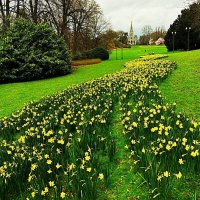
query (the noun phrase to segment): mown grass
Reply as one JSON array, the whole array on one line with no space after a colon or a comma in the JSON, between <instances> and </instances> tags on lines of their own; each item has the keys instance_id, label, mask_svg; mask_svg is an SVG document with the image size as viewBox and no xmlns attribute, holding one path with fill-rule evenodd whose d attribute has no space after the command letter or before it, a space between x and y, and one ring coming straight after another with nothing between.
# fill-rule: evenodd
<instances>
[{"instance_id":1,"label":"mown grass","mask_svg":"<svg viewBox=\"0 0 200 200\"><path fill-rule=\"evenodd\" d=\"M177 102L177 110L185 113L190 116L192 116L199 120L200 120L200 50L195 50L197 51L183 52L171 54L169 55L168 59L176 61L177 65L177 69L163 82L161 83L160 88L162 94L166 99L166 101L171 102Z\"/></svg>"},{"instance_id":2,"label":"mown grass","mask_svg":"<svg viewBox=\"0 0 200 200\"><path fill-rule=\"evenodd\" d=\"M0 85L0 117L7 116L23 107L23 105L31 101L37 101L46 96L55 93L68 87L75 84L79 84L90 80L104 76L104 75L113 73L122 69L125 62L132 60L141 56L142 55L146 55L152 52L157 53L167 53L166 47L162 46L135 46L131 49L123 49L123 60L121 60L121 49L118 49L118 60L116 60L116 51L114 50L110 56L110 59L99 64L93 65L89 65L85 67L81 67L77 69L70 74L65 76L43 80L28 82L19 83L5 84Z\"/></svg>"}]
</instances>

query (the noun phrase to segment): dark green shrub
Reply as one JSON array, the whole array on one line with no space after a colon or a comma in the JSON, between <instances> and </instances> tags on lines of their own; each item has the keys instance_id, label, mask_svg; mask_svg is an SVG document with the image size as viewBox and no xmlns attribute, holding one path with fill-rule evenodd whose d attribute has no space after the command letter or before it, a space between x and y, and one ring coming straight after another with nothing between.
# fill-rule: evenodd
<instances>
[{"instance_id":1,"label":"dark green shrub","mask_svg":"<svg viewBox=\"0 0 200 200\"><path fill-rule=\"evenodd\" d=\"M69 73L71 68L71 59L65 43L63 39L58 36L53 29L46 24L35 24L29 20L19 19L13 24L1 38L0 47L0 83L19 81L28 81L37 79L41 79L56 76L63 75Z\"/></svg>"},{"instance_id":2,"label":"dark green shrub","mask_svg":"<svg viewBox=\"0 0 200 200\"><path fill-rule=\"evenodd\" d=\"M95 48L91 50L81 53L79 53L73 57L73 60L77 60L90 59L98 58L102 60L108 60L109 58L109 53L106 49L98 47L96 48Z\"/></svg>"}]
</instances>

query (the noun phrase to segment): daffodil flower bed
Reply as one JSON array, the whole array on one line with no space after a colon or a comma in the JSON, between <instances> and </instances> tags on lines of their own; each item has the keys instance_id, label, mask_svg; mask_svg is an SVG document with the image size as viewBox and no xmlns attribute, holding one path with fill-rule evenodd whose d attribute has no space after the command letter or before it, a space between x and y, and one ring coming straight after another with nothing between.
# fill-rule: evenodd
<instances>
[{"instance_id":1,"label":"daffodil flower bed","mask_svg":"<svg viewBox=\"0 0 200 200\"><path fill-rule=\"evenodd\" d=\"M155 60L165 58L169 57L167 56L169 55L158 54L154 54L156 55L142 56L141 55L140 60L147 61L151 60Z\"/></svg>"},{"instance_id":2,"label":"daffodil flower bed","mask_svg":"<svg viewBox=\"0 0 200 200\"><path fill-rule=\"evenodd\" d=\"M121 107L122 117L121 121L124 128L124 132L127 137L127 148L130 152L130 159L134 160L135 166L149 184L150 196L157 198L166 198L172 186L173 181L178 181L185 178L187 173L199 173L199 123L190 120L182 114L176 114L174 105L165 105L158 89L157 84L169 75L176 67L175 62L164 60L156 60L155 54L154 59L150 58L140 59L127 63L125 68L121 71L86 83L69 88L61 93L46 98L37 103L30 103L21 110L9 117L0 120L0 136L2 141L0 145L0 198L5 199L16 199L20 197L24 199L82 199L93 200L98 198L98 187L104 187L109 178L110 170L110 163L114 158L116 146L115 139L110 133L110 126L112 122L112 114L114 105L119 102Z\"/></svg>"}]
</instances>

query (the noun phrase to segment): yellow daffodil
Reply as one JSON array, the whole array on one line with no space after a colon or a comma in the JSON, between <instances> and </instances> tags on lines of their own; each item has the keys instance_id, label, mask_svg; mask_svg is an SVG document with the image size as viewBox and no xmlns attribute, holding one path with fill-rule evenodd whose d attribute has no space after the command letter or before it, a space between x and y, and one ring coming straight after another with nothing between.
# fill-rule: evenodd
<instances>
[{"instance_id":1,"label":"yellow daffodil","mask_svg":"<svg viewBox=\"0 0 200 200\"><path fill-rule=\"evenodd\" d=\"M104 179L104 174L102 173L100 173L98 177L101 181L102 180Z\"/></svg>"},{"instance_id":2,"label":"yellow daffodil","mask_svg":"<svg viewBox=\"0 0 200 200\"><path fill-rule=\"evenodd\" d=\"M182 173L180 172L177 174L175 174L176 178L179 179L182 177Z\"/></svg>"},{"instance_id":3,"label":"yellow daffodil","mask_svg":"<svg viewBox=\"0 0 200 200\"><path fill-rule=\"evenodd\" d=\"M62 166L58 163L56 165L57 170L58 169Z\"/></svg>"},{"instance_id":4,"label":"yellow daffodil","mask_svg":"<svg viewBox=\"0 0 200 200\"><path fill-rule=\"evenodd\" d=\"M49 186L51 187L55 186L55 185L54 181L49 181Z\"/></svg>"},{"instance_id":5,"label":"yellow daffodil","mask_svg":"<svg viewBox=\"0 0 200 200\"><path fill-rule=\"evenodd\" d=\"M165 171L164 174L165 177L169 177L170 175L171 174L167 171Z\"/></svg>"},{"instance_id":6,"label":"yellow daffodil","mask_svg":"<svg viewBox=\"0 0 200 200\"><path fill-rule=\"evenodd\" d=\"M137 127L139 125L135 122L132 123L133 127Z\"/></svg>"},{"instance_id":7,"label":"yellow daffodil","mask_svg":"<svg viewBox=\"0 0 200 200\"><path fill-rule=\"evenodd\" d=\"M146 152L145 148L142 148L142 153L146 154L144 153Z\"/></svg>"},{"instance_id":8,"label":"yellow daffodil","mask_svg":"<svg viewBox=\"0 0 200 200\"><path fill-rule=\"evenodd\" d=\"M66 193L65 192L61 192L60 196L63 200L66 196Z\"/></svg>"},{"instance_id":9,"label":"yellow daffodil","mask_svg":"<svg viewBox=\"0 0 200 200\"><path fill-rule=\"evenodd\" d=\"M52 162L49 158L49 160L47 160L47 164L50 165L52 164Z\"/></svg>"},{"instance_id":10,"label":"yellow daffodil","mask_svg":"<svg viewBox=\"0 0 200 200\"><path fill-rule=\"evenodd\" d=\"M159 175L157 178L157 181L161 181L162 177L162 176Z\"/></svg>"},{"instance_id":11,"label":"yellow daffodil","mask_svg":"<svg viewBox=\"0 0 200 200\"><path fill-rule=\"evenodd\" d=\"M63 144L65 143L63 139L61 139L56 142L59 144L65 145Z\"/></svg>"},{"instance_id":12,"label":"yellow daffodil","mask_svg":"<svg viewBox=\"0 0 200 200\"><path fill-rule=\"evenodd\" d=\"M88 169L87 167L87 172L91 172L92 168L90 166Z\"/></svg>"},{"instance_id":13,"label":"yellow daffodil","mask_svg":"<svg viewBox=\"0 0 200 200\"><path fill-rule=\"evenodd\" d=\"M36 164L32 164L31 166L31 170L33 171L39 166Z\"/></svg>"},{"instance_id":14,"label":"yellow daffodil","mask_svg":"<svg viewBox=\"0 0 200 200\"><path fill-rule=\"evenodd\" d=\"M180 161L178 161L181 166L182 164L183 166L184 162L182 158L180 159L178 160Z\"/></svg>"},{"instance_id":15,"label":"yellow daffodil","mask_svg":"<svg viewBox=\"0 0 200 200\"><path fill-rule=\"evenodd\" d=\"M32 198L35 198L36 193L34 192L31 193Z\"/></svg>"},{"instance_id":16,"label":"yellow daffodil","mask_svg":"<svg viewBox=\"0 0 200 200\"><path fill-rule=\"evenodd\" d=\"M90 156L88 154L85 158L86 161L89 161L90 160Z\"/></svg>"},{"instance_id":17,"label":"yellow daffodil","mask_svg":"<svg viewBox=\"0 0 200 200\"><path fill-rule=\"evenodd\" d=\"M170 151L171 150L171 146L169 145L167 145L166 148L166 150Z\"/></svg>"}]
</instances>

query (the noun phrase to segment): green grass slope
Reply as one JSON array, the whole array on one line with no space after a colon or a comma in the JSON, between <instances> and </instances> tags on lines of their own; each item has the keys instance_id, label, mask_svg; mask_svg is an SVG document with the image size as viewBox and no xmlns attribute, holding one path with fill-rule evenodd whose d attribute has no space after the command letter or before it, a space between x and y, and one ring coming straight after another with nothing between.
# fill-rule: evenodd
<instances>
[{"instance_id":1,"label":"green grass slope","mask_svg":"<svg viewBox=\"0 0 200 200\"><path fill-rule=\"evenodd\" d=\"M183 52L171 54L170 54L168 59L176 61L177 65L177 69L163 82L161 83L160 88L161 91L163 96L166 97L166 101L171 102L177 102L177 107L178 111L180 111L184 112L188 115L193 116L199 120L200 120L200 50L195 50L197 51Z\"/></svg>"},{"instance_id":2,"label":"green grass slope","mask_svg":"<svg viewBox=\"0 0 200 200\"><path fill-rule=\"evenodd\" d=\"M72 74L60 77L43 80L28 82L19 83L5 84L0 85L0 117L7 116L16 111L22 108L24 104L33 101L37 101L43 97L55 93L68 87L75 84L79 84L105 75L113 73L123 68L124 63L130 60L137 58L142 55L147 55L152 52L157 53L167 53L166 47L162 46L135 46L131 49L123 49L123 60L121 60L121 56L122 50L120 49L117 50L117 55L115 50L111 53L110 60L94 65L90 65L85 67L81 67L74 71ZM118 59L116 61L116 54Z\"/></svg>"}]
</instances>

